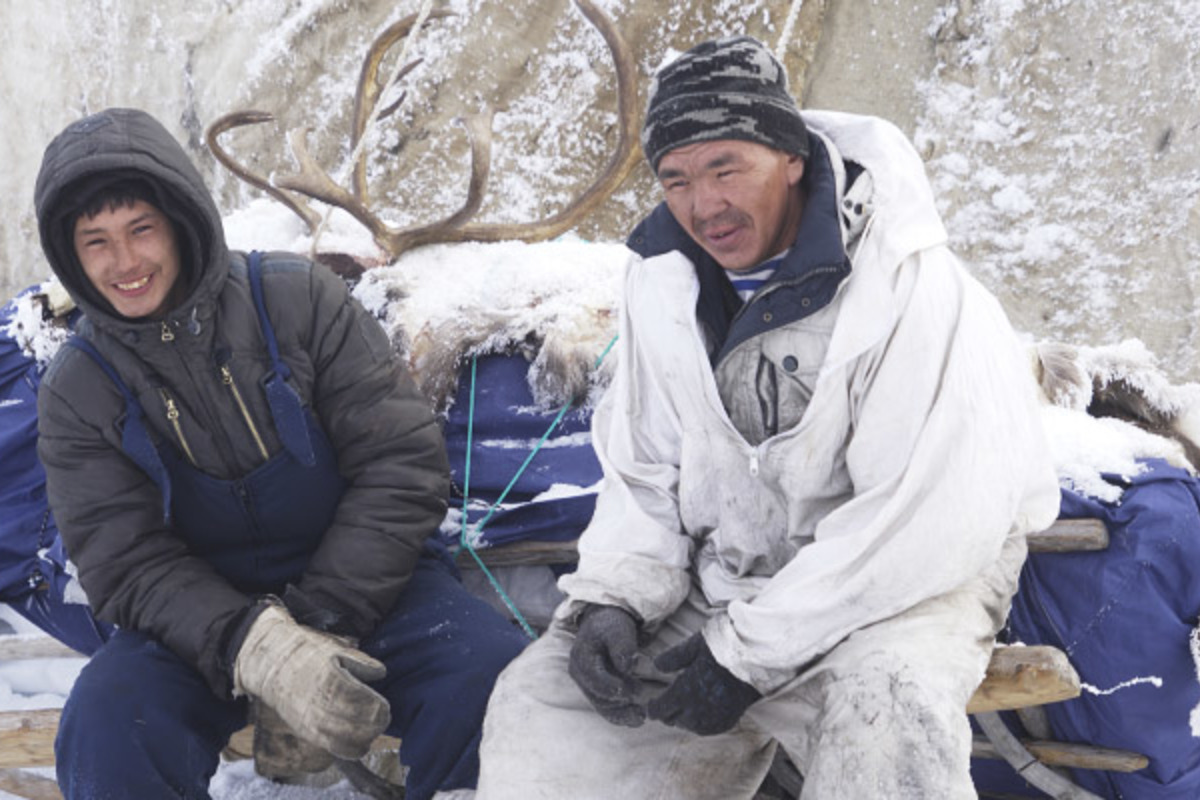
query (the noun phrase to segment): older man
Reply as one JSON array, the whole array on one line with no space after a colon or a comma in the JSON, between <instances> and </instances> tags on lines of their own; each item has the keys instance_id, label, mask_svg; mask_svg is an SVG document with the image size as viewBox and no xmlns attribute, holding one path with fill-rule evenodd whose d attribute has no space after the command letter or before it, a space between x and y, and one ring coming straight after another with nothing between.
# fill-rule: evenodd
<instances>
[{"instance_id":1,"label":"older man","mask_svg":"<svg viewBox=\"0 0 1200 800\"><path fill-rule=\"evenodd\" d=\"M754 39L740 37L702 43L659 71L650 93L642 146L667 200L633 231L621 326L620 365L594 421L594 442L606 473L595 516L580 542L579 570L560 581L568 597L549 632L502 673L485 721L480 798L751 798L780 744L805 774L804 798L973 798L965 704L983 674L1025 553L1024 534L1053 521L1059 496L1037 417L1028 367L1002 310L951 255L921 162L901 133L878 118L797 111L780 64Z\"/></svg>"}]
</instances>

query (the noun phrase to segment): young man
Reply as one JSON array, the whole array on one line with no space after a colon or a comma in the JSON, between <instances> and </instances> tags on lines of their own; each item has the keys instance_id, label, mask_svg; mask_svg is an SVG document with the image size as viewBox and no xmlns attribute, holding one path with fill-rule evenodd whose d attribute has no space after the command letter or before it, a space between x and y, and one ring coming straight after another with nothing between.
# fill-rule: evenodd
<instances>
[{"instance_id":1,"label":"young man","mask_svg":"<svg viewBox=\"0 0 1200 800\"><path fill-rule=\"evenodd\" d=\"M659 72L652 87L641 143L667 198L629 238L635 257L626 277L619 369L594 419L594 443L606 473L595 516L580 542L579 570L559 582L568 596L549 632L511 665L497 683L485 723L479 798L750 798L780 745L805 774L804 798L972 798L966 702L981 679L1023 562L1025 532L1050 525L1057 513L1058 485L1042 439L1028 364L997 302L969 277L950 252L919 157L899 132L880 119L799 111L787 91L783 68L758 41L740 36L701 44Z\"/></svg>"},{"instance_id":2,"label":"young man","mask_svg":"<svg viewBox=\"0 0 1200 800\"><path fill-rule=\"evenodd\" d=\"M494 675L524 646L521 634L460 586L445 550L427 541L445 514L448 478L444 449L434 416L393 353L381 326L351 298L339 277L301 257L228 252L217 208L182 148L158 122L139 110L111 109L73 123L49 144L37 179L36 202L42 245L53 269L85 315L74 338L47 370L39 390L39 455L45 466L50 504L95 614L120 628L84 668L65 707L56 747L59 782L67 798L203 797L229 735L247 723L249 697L256 714L260 771L276 775L361 756L382 731L400 737L410 799L474 785L481 718Z\"/></svg>"}]
</instances>

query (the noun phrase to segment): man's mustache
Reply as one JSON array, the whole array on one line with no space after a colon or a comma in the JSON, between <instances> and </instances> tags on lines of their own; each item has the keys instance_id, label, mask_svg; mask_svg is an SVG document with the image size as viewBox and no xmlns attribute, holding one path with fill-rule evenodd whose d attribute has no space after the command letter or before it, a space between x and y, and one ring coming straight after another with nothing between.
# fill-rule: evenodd
<instances>
[{"instance_id":1,"label":"man's mustache","mask_svg":"<svg viewBox=\"0 0 1200 800\"><path fill-rule=\"evenodd\" d=\"M710 219L696 221L694 227L697 233L701 235L707 235L708 229L713 228L717 229L741 226L748 226L750 222L749 215L737 209L726 209Z\"/></svg>"}]
</instances>

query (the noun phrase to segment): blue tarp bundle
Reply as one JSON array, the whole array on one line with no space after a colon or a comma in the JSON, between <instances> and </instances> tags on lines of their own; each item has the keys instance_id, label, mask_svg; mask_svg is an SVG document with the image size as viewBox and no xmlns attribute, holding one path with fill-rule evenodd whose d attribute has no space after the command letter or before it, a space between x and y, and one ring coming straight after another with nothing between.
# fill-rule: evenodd
<instances>
[{"instance_id":1,"label":"blue tarp bundle","mask_svg":"<svg viewBox=\"0 0 1200 800\"><path fill-rule=\"evenodd\" d=\"M595 485L601 478L601 469L590 443L590 411L574 409L566 413L503 500L503 504L482 527L479 547L521 540L563 541L577 538L591 518L595 503ZM472 534L557 417L558 409L538 409L527 380L529 362L520 355L484 355L477 360L470 463L468 523ZM456 496L450 502L461 508L461 494L466 476L467 437L471 414L471 364L461 370L457 391L444 428ZM578 491L552 492L550 496L538 498L555 486L578 487ZM458 542L458 534L446 533L447 539Z\"/></svg>"},{"instance_id":2,"label":"blue tarp bundle","mask_svg":"<svg viewBox=\"0 0 1200 800\"><path fill-rule=\"evenodd\" d=\"M1106 504L1064 490L1060 516L1067 518L1093 517L1104 521L1110 533L1110 547L1104 552L1030 555L1009 617L1012 637L1027 644L1051 644L1066 652L1084 684L1102 693L1085 690L1079 698L1045 707L1057 739L1140 752L1150 757L1149 768L1130 774L1075 770L1076 782L1102 797L1159 800L1200 798L1200 738L1193 734L1190 716L1200 703L1200 683L1190 644L1200 610L1200 482L1162 461L1151 461L1146 472L1128 480L1108 479L1126 487L1119 504Z\"/></svg>"},{"instance_id":3,"label":"blue tarp bundle","mask_svg":"<svg viewBox=\"0 0 1200 800\"><path fill-rule=\"evenodd\" d=\"M49 513L45 497L45 474L36 455L37 418L36 399L40 373L36 361L22 350L13 338L4 334L12 322L17 310L17 302L15 298L0 310L0 600L11 601L24 595L51 578L64 561L57 530ZM38 556L41 550L52 563Z\"/></svg>"},{"instance_id":4,"label":"blue tarp bundle","mask_svg":"<svg viewBox=\"0 0 1200 800\"><path fill-rule=\"evenodd\" d=\"M65 569L66 558L56 524L48 508L45 493L45 474L36 454L37 426L36 396L42 369L8 332L17 313L19 300L41 288L31 287L0 309L0 599L51 635L80 652L91 653L108 637L110 626L95 621L85 605L64 599L71 580Z\"/></svg>"}]
</instances>

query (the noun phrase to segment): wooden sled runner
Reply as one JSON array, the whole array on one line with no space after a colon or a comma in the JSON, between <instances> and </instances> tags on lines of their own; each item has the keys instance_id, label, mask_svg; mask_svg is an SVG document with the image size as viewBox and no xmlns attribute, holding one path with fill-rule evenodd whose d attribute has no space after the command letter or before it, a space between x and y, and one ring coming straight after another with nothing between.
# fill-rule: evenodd
<instances>
[{"instance_id":1,"label":"wooden sled runner","mask_svg":"<svg viewBox=\"0 0 1200 800\"><path fill-rule=\"evenodd\" d=\"M1060 800L1092 800L1097 796L1078 787L1058 770L1064 768L1132 772L1148 766L1148 759L1140 754L1085 745L1052 741L1040 706L1079 696L1080 679L1062 651L1050 646L998 646L994 651L986 676L966 707L984 733L974 740L974 757L1004 759L1031 785ZM26 767L49 766L54 764L53 743L59 719L58 709L0 712L0 790L31 800L62 798L52 781L19 770ZM1030 552L1100 551L1108 546L1108 533L1097 520L1060 520L1044 532L1029 535ZM578 559L574 543L521 542L476 552L487 567L571 563ZM0 640L0 661L75 656L79 655L47 637L6 637ZM803 778L781 754L771 772L776 783L795 797L799 792ZM1000 719L999 711L1016 710L1025 728L1026 736L1013 735ZM235 734L231 750L249 757L248 730ZM470 569L476 562L466 554L460 554L459 565Z\"/></svg>"}]
</instances>

